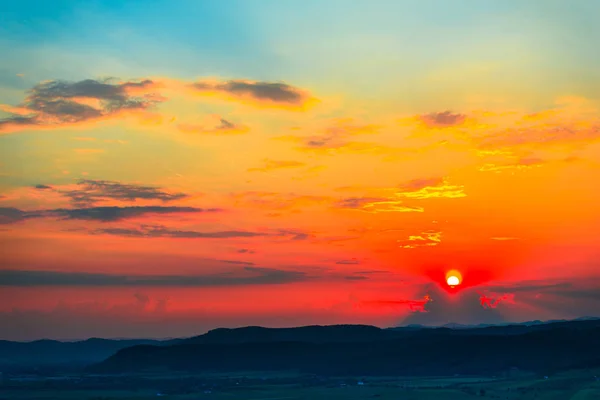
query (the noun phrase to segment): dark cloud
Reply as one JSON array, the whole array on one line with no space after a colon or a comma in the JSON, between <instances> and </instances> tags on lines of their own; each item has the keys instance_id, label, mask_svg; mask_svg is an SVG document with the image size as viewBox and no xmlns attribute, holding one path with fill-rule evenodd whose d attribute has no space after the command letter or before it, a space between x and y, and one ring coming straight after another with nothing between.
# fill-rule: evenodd
<instances>
[{"instance_id":1,"label":"dark cloud","mask_svg":"<svg viewBox=\"0 0 600 400\"><path fill-rule=\"evenodd\" d=\"M433 187L438 186L444 183L444 178L436 177L434 178L424 178L411 180L400 185L400 189L406 191L415 191L423 189L427 187Z\"/></svg>"},{"instance_id":2,"label":"dark cloud","mask_svg":"<svg viewBox=\"0 0 600 400\"><path fill-rule=\"evenodd\" d=\"M365 134L372 134L378 131L379 126L373 125L356 124L348 121L336 122L336 125L329 127L321 134L307 137L301 136L292 136L293 140L302 143L304 149L310 150L323 149L340 149L346 146L364 146L369 144L357 142L350 142L349 138L353 136Z\"/></svg>"},{"instance_id":3,"label":"dark cloud","mask_svg":"<svg viewBox=\"0 0 600 400\"><path fill-rule=\"evenodd\" d=\"M306 142L306 146L309 147L316 148L325 147L328 143L332 141L333 139L334 138L324 138L316 140L315 139L309 140Z\"/></svg>"},{"instance_id":4,"label":"dark cloud","mask_svg":"<svg viewBox=\"0 0 600 400\"><path fill-rule=\"evenodd\" d=\"M512 293L525 292L537 292L549 290L556 290L571 289L573 288L573 284L569 282L554 282L532 281L514 284L498 285L491 285L486 287L485 289L493 292L504 293L508 292Z\"/></svg>"},{"instance_id":5,"label":"dark cloud","mask_svg":"<svg viewBox=\"0 0 600 400\"><path fill-rule=\"evenodd\" d=\"M225 92L237 96L249 96L260 101L268 101L276 103L282 103L294 105L299 105L303 103L305 99L305 95L298 89L285 83L279 82L268 82L260 81L256 82L237 80L231 80L226 82L218 83L198 82L191 85L194 88L201 91L216 91Z\"/></svg>"},{"instance_id":6,"label":"dark cloud","mask_svg":"<svg viewBox=\"0 0 600 400\"><path fill-rule=\"evenodd\" d=\"M469 324L476 320L478 323L497 324L505 322L505 319L499 311L494 308L487 308L482 306L481 301L481 294L474 290L470 289L466 289L455 294L450 294L439 288L437 285L431 284L424 289L423 295L429 296L431 300L425 303L423 312L416 312L409 315L402 323L406 325L410 324L433 325L442 325L450 323Z\"/></svg>"},{"instance_id":7,"label":"dark cloud","mask_svg":"<svg viewBox=\"0 0 600 400\"><path fill-rule=\"evenodd\" d=\"M90 79L74 82L55 80L40 83L32 88L23 102L18 107L23 112L27 112L27 115L13 115L0 121L0 130L3 126L50 125L74 123L104 117L118 112L122 110L141 109L146 109L163 100L159 95L152 93L143 93L139 96L133 96L130 92L134 90L143 92L152 88L155 83L149 80L119 83L111 80L101 81Z\"/></svg>"},{"instance_id":8,"label":"dark cloud","mask_svg":"<svg viewBox=\"0 0 600 400\"><path fill-rule=\"evenodd\" d=\"M213 127L212 128L197 124L179 124L178 129L183 132L188 133L213 134L239 134L244 133L249 131L248 127L244 125L235 123L220 117L219 124Z\"/></svg>"},{"instance_id":9,"label":"dark cloud","mask_svg":"<svg viewBox=\"0 0 600 400\"><path fill-rule=\"evenodd\" d=\"M237 253L244 254L254 254L257 253L253 250L249 249L239 249L238 248Z\"/></svg>"},{"instance_id":10,"label":"dark cloud","mask_svg":"<svg viewBox=\"0 0 600 400\"><path fill-rule=\"evenodd\" d=\"M237 265L241 265L252 266L256 265L256 264L252 262L233 260L217 260L223 263Z\"/></svg>"},{"instance_id":11,"label":"dark cloud","mask_svg":"<svg viewBox=\"0 0 600 400\"><path fill-rule=\"evenodd\" d=\"M78 189L63 191L59 190L60 193L70 198L73 203L78 206L90 206L101 200L105 200L110 199L123 201L150 200L159 200L165 202L180 200L189 196L184 193L169 193L157 187L131 184L126 184L114 181L100 180L81 180L77 183Z\"/></svg>"},{"instance_id":12,"label":"dark cloud","mask_svg":"<svg viewBox=\"0 0 600 400\"><path fill-rule=\"evenodd\" d=\"M494 285L485 287L486 291L501 294L510 294L526 296L549 296L575 300L580 299L595 301L600 301L600 278L591 278L584 281L563 281L555 282L533 281L510 285Z\"/></svg>"},{"instance_id":13,"label":"dark cloud","mask_svg":"<svg viewBox=\"0 0 600 400\"><path fill-rule=\"evenodd\" d=\"M365 276L357 275L350 275L352 276L347 276L343 279L350 280L368 280L369 278Z\"/></svg>"},{"instance_id":14,"label":"dark cloud","mask_svg":"<svg viewBox=\"0 0 600 400\"><path fill-rule=\"evenodd\" d=\"M337 207L342 208L359 209L371 203L387 201L388 199L384 198L370 197L349 197L351 198L346 198L339 201L336 204Z\"/></svg>"},{"instance_id":15,"label":"dark cloud","mask_svg":"<svg viewBox=\"0 0 600 400\"><path fill-rule=\"evenodd\" d=\"M93 234L104 234L120 236L146 238L164 237L177 238L196 238L215 239L238 238L249 238L254 237L267 236L266 233L243 231L225 231L205 232L181 230L174 230L161 226L157 226L153 227L141 227L141 229L111 228L93 230Z\"/></svg>"},{"instance_id":16,"label":"dark cloud","mask_svg":"<svg viewBox=\"0 0 600 400\"><path fill-rule=\"evenodd\" d=\"M35 125L37 124L37 119L35 115L25 116L17 115L13 115L6 118L0 120L0 132L4 128Z\"/></svg>"},{"instance_id":17,"label":"dark cloud","mask_svg":"<svg viewBox=\"0 0 600 400\"><path fill-rule=\"evenodd\" d=\"M238 126L236 124L229 121L225 119L221 118L220 121L220 125L215 129L220 130L229 130L236 129Z\"/></svg>"},{"instance_id":18,"label":"dark cloud","mask_svg":"<svg viewBox=\"0 0 600 400\"><path fill-rule=\"evenodd\" d=\"M465 120L466 116L462 114L456 114L449 111L440 112L427 114L420 117L422 121L431 126L445 127L452 126L460 124Z\"/></svg>"},{"instance_id":19,"label":"dark cloud","mask_svg":"<svg viewBox=\"0 0 600 400\"><path fill-rule=\"evenodd\" d=\"M260 232L232 230L222 231L205 232L185 230L174 230L160 225L154 226L142 225L139 229L119 228L111 228L97 229L91 232L94 234L104 234L120 236L146 238L164 237L177 238L204 239L252 238L255 237L285 237L291 240L307 240L310 236L308 233L296 230L280 230L273 232ZM255 252L245 249L239 253L253 253Z\"/></svg>"},{"instance_id":20,"label":"dark cloud","mask_svg":"<svg viewBox=\"0 0 600 400\"><path fill-rule=\"evenodd\" d=\"M44 190L49 189L53 189L52 186L42 184L38 184L34 186L35 189Z\"/></svg>"},{"instance_id":21,"label":"dark cloud","mask_svg":"<svg viewBox=\"0 0 600 400\"><path fill-rule=\"evenodd\" d=\"M297 230L280 230L278 236L291 236L291 240L299 241L301 240L305 240L311 237L309 233Z\"/></svg>"},{"instance_id":22,"label":"dark cloud","mask_svg":"<svg viewBox=\"0 0 600 400\"><path fill-rule=\"evenodd\" d=\"M5 207L0 207L0 224L10 224L14 223L19 222L28 218L28 213L21 210L15 208Z\"/></svg>"},{"instance_id":23,"label":"dark cloud","mask_svg":"<svg viewBox=\"0 0 600 400\"><path fill-rule=\"evenodd\" d=\"M149 286L177 286L200 287L244 285L280 284L305 281L310 278L304 273L299 271L292 271L248 266L238 271L221 273L209 275L116 275L97 273L78 273L47 271L0 270L0 285L16 287L37 286L124 286L128 287Z\"/></svg>"},{"instance_id":24,"label":"dark cloud","mask_svg":"<svg viewBox=\"0 0 600 400\"><path fill-rule=\"evenodd\" d=\"M106 222L118 221L126 219L133 218L148 214L166 214L189 213L218 212L222 210L216 208L206 209L191 207L165 206L130 206L124 207L110 206L104 207L93 207L74 209L58 209L45 212L51 216L55 216L62 217L66 219L77 220L92 220Z\"/></svg>"},{"instance_id":25,"label":"dark cloud","mask_svg":"<svg viewBox=\"0 0 600 400\"><path fill-rule=\"evenodd\" d=\"M347 260L341 260L336 262L336 264L345 265L355 265L360 264L360 261L355 259L349 259Z\"/></svg>"},{"instance_id":26,"label":"dark cloud","mask_svg":"<svg viewBox=\"0 0 600 400\"><path fill-rule=\"evenodd\" d=\"M28 219L37 218L59 218L71 220L82 220L106 222L118 221L137 217L148 214L166 214L189 213L216 212L222 211L219 209L206 209L190 207L181 207L173 206L169 207L157 206L134 206L126 207L108 206L106 207L95 207L68 209L38 210L34 211L24 211L14 208L0 208L0 223L5 224L14 223Z\"/></svg>"}]
</instances>

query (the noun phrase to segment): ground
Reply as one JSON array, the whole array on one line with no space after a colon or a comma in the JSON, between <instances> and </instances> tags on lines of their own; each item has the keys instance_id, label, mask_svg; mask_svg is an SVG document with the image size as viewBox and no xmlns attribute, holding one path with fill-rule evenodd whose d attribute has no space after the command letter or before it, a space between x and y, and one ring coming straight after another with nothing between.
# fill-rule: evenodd
<instances>
[{"instance_id":1,"label":"ground","mask_svg":"<svg viewBox=\"0 0 600 400\"><path fill-rule=\"evenodd\" d=\"M4 375L0 388L0 400L113 400L138 400L157 399L174 400L203 399L226 400L240 399L249 400L283 400L306 399L316 400L355 399L451 400L479 398L516 400L520 399L545 400L600 400L600 382L594 376L600 376L600 371L581 370L558 374L548 377L512 372L510 376L494 377L469 377L465 376L435 377L324 377L291 373L251 373L190 375L177 373L144 375L56 375L51 377L35 375Z\"/></svg>"}]
</instances>

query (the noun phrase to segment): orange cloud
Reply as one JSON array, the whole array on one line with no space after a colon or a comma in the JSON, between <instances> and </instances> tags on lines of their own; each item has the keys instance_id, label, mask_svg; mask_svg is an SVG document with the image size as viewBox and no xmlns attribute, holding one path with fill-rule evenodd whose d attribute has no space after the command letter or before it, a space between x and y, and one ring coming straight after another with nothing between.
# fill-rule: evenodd
<instances>
[{"instance_id":1,"label":"orange cloud","mask_svg":"<svg viewBox=\"0 0 600 400\"><path fill-rule=\"evenodd\" d=\"M404 205L403 201L397 200L392 200L385 198L373 198L368 197L364 198L346 198L335 204L340 208L355 209L371 213L392 212L422 212L425 210L421 207Z\"/></svg>"},{"instance_id":2,"label":"orange cloud","mask_svg":"<svg viewBox=\"0 0 600 400\"><path fill-rule=\"evenodd\" d=\"M429 179L419 179L413 180L405 184L400 187L402 191L396 194L399 196L415 199L446 198L456 198L467 197L463 190L463 186L449 184L444 178L431 178Z\"/></svg>"},{"instance_id":3,"label":"orange cloud","mask_svg":"<svg viewBox=\"0 0 600 400\"><path fill-rule=\"evenodd\" d=\"M498 173L507 170L520 170L529 169L537 167L541 167L545 162L543 160L534 158L523 158L516 161L518 162L501 164L487 163L480 167L479 166L479 171L486 172L494 172Z\"/></svg>"},{"instance_id":4,"label":"orange cloud","mask_svg":"<svg viewBox=\"0 0 600 400\"><path fill-rule=\"evenodd\" d=\"M409 249L420 247L430 247L439 245L441 242L442 232L430 230L422 233L418 235L410 235L407 240L398 240L399 243L401 243L400 248Z\"/></svg>"}]
</instances>

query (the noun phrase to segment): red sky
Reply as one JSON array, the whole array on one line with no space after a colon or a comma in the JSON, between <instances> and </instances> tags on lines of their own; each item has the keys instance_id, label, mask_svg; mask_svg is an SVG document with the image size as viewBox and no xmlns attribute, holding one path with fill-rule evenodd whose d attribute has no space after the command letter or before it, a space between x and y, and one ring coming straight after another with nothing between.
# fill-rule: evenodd
<instances>
[{"instance_id":1,"label":"red sky","mask_svg":"<svg viewBox=\"0 0 600 400\"><path fill-rule=\"evenodd\" d=\"M322 41L314 39L310 30L294 33L255 20L238 26L259 36L224 35L228 28L215 24L206 42L191 44L175 35L196 30L164 22L165 40L159 43L147 34L140 8L125 8L121 19L112 14L112 36L104 36L99 25L63 25L58 10L46 10L35 22L6 25L7 43L18 49L0 78L0 339L191 336L216 327L362 323L386 326L405 324L482 323L582 317L600 311L599 226L600 129L597 73L600 62L562 42L546 42L563 25L549 24L564 13L555 7L519 26L517 13L506 10L467 9L475 33L444 24L444 37L454 37L455 53L438 46L437 17L415 6L406 13L422 19L424 34L410 42L402 41L413 25L392 24L389 31L379 32L378 16L365 13L366 24L357 26L350 17L340 17ZM452 290L445 284L447 271L459 270L463 282ZM584 23L570 27L585 48ZM47 47L28 41L46 30ZM16 20L32 11L14 9L10 15ZM184 12L163 4L165 16ZM85 57L72 48L91 49ZM64 15L86 15L83 8ZM334 7L322 5L323 16ZM479 24L489 17L496 25ZM302 13L296 22L309 21Z\"/></svg>"}]
</instances>

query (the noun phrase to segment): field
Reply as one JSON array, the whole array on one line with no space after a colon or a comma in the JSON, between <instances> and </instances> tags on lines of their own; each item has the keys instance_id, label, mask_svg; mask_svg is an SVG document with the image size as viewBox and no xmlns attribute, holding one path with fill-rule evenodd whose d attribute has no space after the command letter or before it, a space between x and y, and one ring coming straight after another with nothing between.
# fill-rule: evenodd
<instances>
[{"instance_id":1,"label":"field","mask_svg":"<svg viewBox=\"0 0 600 400\"><path fill-rule=\"evenodd\" d=\"M594 376L600 376L600 371L573 371L548 377L514 373L501 377L469 377L465 376L435 377L326 377L288 373L208 374L197 375L175 374L134 375L64 375L51 376L27 375L14 375L4 376L0 385L0 400L107 400L111 399L130 400L165 399L173 400L204 399L224 400L235 399L260 400L279 400L312 399L316 400L359 399L452 400L478 398L517 400L517 399L548 400L600 400L600 382Z\"/></svg>"}]
</instances>

